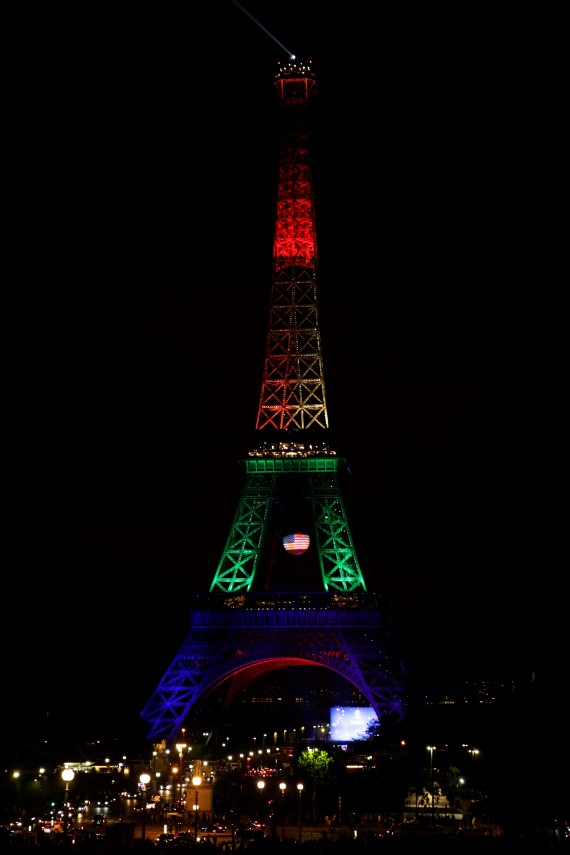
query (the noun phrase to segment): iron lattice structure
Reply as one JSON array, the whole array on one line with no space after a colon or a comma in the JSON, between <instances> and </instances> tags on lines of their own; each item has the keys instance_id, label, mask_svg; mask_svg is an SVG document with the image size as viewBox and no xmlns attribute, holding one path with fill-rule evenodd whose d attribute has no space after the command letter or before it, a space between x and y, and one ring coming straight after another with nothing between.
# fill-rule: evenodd
<instances>
[{"instance_id":1,"label":"iron lattice structure","mask_svg":"<svg viewBox=\"0 0 570 855\"><path fill-rule=\"evenodd\" d=\"M405 711L406 680L403 668L392 647L390 625L379 596L368 592L356 553L343 500L342 477L348 466L330 446L317 294L317 250L315 210L307 118L317 82L311 65L292 62L279 66L275 79L284 121L281 139L269 322L256 432L261 440L242 462L246 477L235 516L208 594L196 594L189 634L141 714L150 726L149 739L176 739L193 707L223 684L227 705L265 672L287 667L311 665L328 668L352 683L372 706L380 721L386 717L402 718ZM284 544L299 535L308 548L288 552Z\"/></svg>"}]
</instances>

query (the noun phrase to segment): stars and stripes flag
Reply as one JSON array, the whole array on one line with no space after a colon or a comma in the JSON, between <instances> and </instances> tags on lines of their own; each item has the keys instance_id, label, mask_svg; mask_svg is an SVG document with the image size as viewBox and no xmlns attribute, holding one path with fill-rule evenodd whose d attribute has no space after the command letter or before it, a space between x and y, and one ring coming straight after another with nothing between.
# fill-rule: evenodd
<instances>
[{"instance_id":1,"label":"stars and stripes flag","mask_svg":"<svg viewBox=\"0 0 570 855\"><path fill-rule=\"evenodd\" d=\"M310 542L310 537L308 534L298 533L292 533L283 537L283 544L286 551L293 555L301 555L309 548Z\"/></svg>"}]
</instances>

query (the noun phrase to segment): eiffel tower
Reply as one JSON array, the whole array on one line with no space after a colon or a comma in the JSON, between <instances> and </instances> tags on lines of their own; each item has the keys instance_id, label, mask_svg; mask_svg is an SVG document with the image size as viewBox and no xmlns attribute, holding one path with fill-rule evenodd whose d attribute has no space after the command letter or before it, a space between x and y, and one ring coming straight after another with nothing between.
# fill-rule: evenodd
<instances>
[{"instance_id":1,"label":"eiffel tower","mask_svg":"<svg viewBox=\"0 0 570 855\"><path fill-rule=\"evenodd\" d=\"M369 703L380 721L404 718L407 677L392 647L389 622L379 596L368 591L351 536L342 489L347 463L332 449L325 389L317 291L317 245L309 131L310 106L318 86L311 63L279 62L275 80L282 122L269 320L254 447L243 461L245 480L228 538L208 592L194 595L188 635L140 715L149 725L148 739L175 740L191 711L215 691L222 690L226 710L249 685L263 675L277 669L306 666L329 669L351 683Z\"/></svg>"}]
</instances>

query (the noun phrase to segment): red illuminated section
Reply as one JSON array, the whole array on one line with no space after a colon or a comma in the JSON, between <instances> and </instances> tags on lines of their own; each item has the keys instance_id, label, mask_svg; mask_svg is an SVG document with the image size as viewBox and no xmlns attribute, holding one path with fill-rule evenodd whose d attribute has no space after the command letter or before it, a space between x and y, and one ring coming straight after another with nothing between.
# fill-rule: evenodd
<instances>
[{"instance_id":1,"label":"red illuminated section","mask_svg":"<svg viewBox=\"0 0 570 855\"><path fill-rule=\"evenodd\" d=\"M278 187L278 196L273 256L276 270L280 270L292 264L305 267L313 265L317 256L312 175L311 171L308 138L301 122L305 108L316 91L316 81L310 64L291 63L280 65L276 80L276 87L282 102L291 117L291 126L282 140Z\"/></svg>"},{"instance_id":2,"label":"red illuminated section","mask_svg":"<svg viewBox=\"0 0 570 855\"><path fill-rule=\"evenodd\" d=\"M307 116L307 108L316 90L316 80L310 64L289 62L280 66L275 79L276 88L282 103L285 128L281 138L275 229L274 233L272 294L263 379L256 429L273 428L279 431L295 431L328 428L318 312L316 275L317 247L314 198Z\"/></svg>"},{"instance_id":3,"label":"red illuminated section","mask_svg":"<svg viewBox=\"0 0 570 855\"><path fill-rule=\"evenodd\" d=\"M315 227L313 189L309 161L309 150L297 138L294 148L282 150L279 179L276 223L273 254L276 271L293 264L304 267L313 266L316 259L317 251Z\"/></svg>"}]
</instances>

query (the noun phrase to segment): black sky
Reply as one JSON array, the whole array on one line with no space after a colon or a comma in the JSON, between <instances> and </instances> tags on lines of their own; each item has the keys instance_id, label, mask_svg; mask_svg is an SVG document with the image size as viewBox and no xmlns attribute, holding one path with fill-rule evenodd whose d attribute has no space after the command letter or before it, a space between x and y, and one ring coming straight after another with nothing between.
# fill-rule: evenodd
<instances>
[{"instance_id":1,"label":"black sky","mask_svg":"<svg viewBox=\"0 0 570 855\"><path fill-rule=\"evenodd\" d=\"M3 632L14 711L41 715L72 698L80 714L92 705L92 665L101 665L111 707L138 713L186 635L191 592L208 588L223 548L243 479L237 460L249 450L259 394L269 297L278 141L273 73L286 52L234 2L215 2L200 8L118 12L42 10L8 23L14 57L8 74L8 255L4 291L8 501ZM562 170L556 23L414 10L371 13L363 2L334 13L326 2L258 3L243 4L280 44L314 62L319 84L313 127L321 316L329 411L339 450L353 471L347 500L359 556L369 587L387 593L400 623L405 654L426 684L471 675L518 677L546 667L555 674L567 649L559 575L564 552L560 498L562 366L560 174Z\"/></svg>"}]
</instances>

